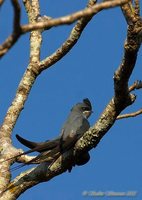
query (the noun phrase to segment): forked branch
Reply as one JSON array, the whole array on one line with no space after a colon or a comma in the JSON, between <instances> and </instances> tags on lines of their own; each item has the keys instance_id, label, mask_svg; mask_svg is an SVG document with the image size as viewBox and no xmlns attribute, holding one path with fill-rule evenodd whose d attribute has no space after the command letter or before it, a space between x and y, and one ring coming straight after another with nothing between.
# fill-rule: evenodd
<instances>
[{"instance_id":1,"label":"forked branch","mask_svg":"<svg viewBox=\"0 0 142 200\"><path fill-rule=\"evenodd\" d=\"M83 17L91 17L99 12L104 9L107 9L122 5L123 5L129 2L131 0L116 0L114 1L111 0L104 2L96 4L96 5L86 8L85 9L66 16L48 20L46 21L39 22L35 21L36 22L25 25L20 25L15 27L17 27L16 30L14 25L13 32L9 37L8 37L4 43L0 45L0 57L1 57L14 45L21 35L34 30L46 30L52 27L58 26L60 25L71 24L80 19ZM20 10L18 2L18 0L11 0L14 7L15 14L14 21L14 23L16 23L18 24L20 17ZM32 8L30 1L25 0L24 2L27 12L31 12ZM16 11L15 8L18 8ZM15 19L16 19L18 20L15 21Z\"/></svg>"}]
</instances>

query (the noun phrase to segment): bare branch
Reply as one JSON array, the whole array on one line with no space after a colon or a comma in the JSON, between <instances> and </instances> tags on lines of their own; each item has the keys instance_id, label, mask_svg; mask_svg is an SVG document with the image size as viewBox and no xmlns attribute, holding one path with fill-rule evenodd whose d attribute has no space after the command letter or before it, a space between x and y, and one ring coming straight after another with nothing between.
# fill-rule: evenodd
<instances>
[{"instance_id":1,"label":"bare branch","mask_svg":"<svg viewBox=\"0 0 142 200\"><path fill-rule=\"evenodd\" d=\"M142 114L142 109L141 109L137 111L132 113L124 114L118 116L117 119L122 119L126 118L135 117L141 114Z\"/></svg>"},{"instance_id":2,"label":"bare branch","mask_svg":"<svg viewBox=\"0 0 142 200\"><path fill-rule=\"evenodd\" d=\"M101 139L107 132L112 126L120 113L120 112L133 103L135 99L134 95L130 94L130 90L128 87L128 82L136 62L137 57L137 53L139 49L141 43L139 39L138 33L138 29L141 30L142 28L142 24L141 20L137 18L137 21L136 21L128 27L128 31L127 38L124 48L124 56L122 62L119 67L116 71L114 77L114 88L115 92L114 96L111 100L95 125L88 130L78 141L73 149L71 149L67 152L60 156L58 158L52 165L48 166L47 163L42 163L36 168L30 170L21 174L8 185L9 177L7 182L8 188L1 199L5 197L8 193L13 197L17 197L23 192L29 188L41 182L50 180L52 178L66 171L69 167L74 165L74 157L97 146L97 145ZM2 125L0 129L1 133L0 137L0 144L9 143L11 144L10 136L15 124L27 98L31 88L38 75L43 69L41 69L40 58L40 50L41 38L40 31L33 31L31 34L31 46L30 63L21 81L17 91L16 96L9 109ZM79 12L73 16L73 20L79 19L86 16L91 17L102 9L104 5L110 6L110 1L101 4L95 5L92 10L88 8L83 11L83 14ZM36 18L39 12L38 8L34 11L33 7L37 6L38 0L32 1L32 11L30 8L31 15L29 15L31 23L28 27L30 27L29 29L34 30L36 22ZM42 22L36 23L41 26L35 28L41 29L45 27L49 27L53 26L53 21L55 26L60 23L57 19L51 20L46 23ZM58 18L61 19L61 24L66 23L72 23L72 19L68 18ZM111 7L115 5L121 2L121 6L123 1L111 1ZM77 33L77 37L81 33L82 27L85 23L82 25L76 27L76 28L80 27L79 33ZM34 45L34 39L37 39L37 43L38 44ZM63 50L62 51L58 57L58 59L62 56ZM46 63L46 67L51 65ZM80 19L80 24L82 22ZM102 7L99 5L103 5ZM48 57L46 61L49 59ZM54 63L52 60L52 64ZM3 175L2 178L3 181Z\"/></svg>"},{"instance_id":3,"label":"bare branch","mask_svg":"<svg viewBox=\"0 0 142 200\"><path fill-rule=\"evenodd\" d=\"M36 31L35 31L31 33L31 51L30 55L31 59L31 62L22 80L21 79L21 84L20 84L17 92L17 96L15 98L14 102L15 102L17 98L21 99L21 102L16 102L16 104L14 103L12 103L12 108L9 108L9 110L6 117L8 119L5 119L4 125L9 121L9 117L7 116L11 115L12 110L15 110L15 114L17 114L12 117L15 117L13 118L15 122L14 122L15 124L18 116L17 115L19 113L20 113L22 109L20 105L24 105L24 101L25 102L28 95L28 91L29 91L32 86L32 84L30 83L33 82L34 82L35 78L34 72L36 74L40 73L38 71L38 67L37 63L39 62L40 53L39 55L40 50L40 46L41 40L39 36L40 33ZM75 40L75 44L76 42L77 34L80 35L81 30L83 30L85 26L91 17L89 17L85 19L81 19L77 24L74 29L74 33L72 36ZM18 158L18 161L22 162L26 162L32 159L32 157L27 156L23 156ZM35 44L35 40L37 41L36 46ZM31 82L27 82L27 80L32 81ZM27 87L27 85L30 86L31 86L31 87ZM25 87L26 85L26 88L24 89L23 86ZM22 97L23 98L19 98L21 95ZM14 125L14 123L12 128L13 130ZM30 13L28 14L30 18ZM4 132L5 132L5 130L1 130ZM76 39L75 36L75 32L76 34ZM69 43L69 39L67 42ZM31 70L31 74L29 74L30 72ZM31 20L32 22L32 19L28 19ZM18 103L20 104L18 105L17 103ZM18 153L15 154L18 155ZM32 10L29 11L31 12ZM22 93L24 92L24 94ZM3 125L2 127L4 127ZM20 193L20 190L19 191Z\"/></svg>"},{"instance_id":4,"label":"bare branch","mask_svg":"<svg viewBox=\"0 0 142 200\"><path fill-rule=\"evenodd\" d=\"M23 0L23 3L27 12L28 15L31 11L31 4L30 0Z\"/></svg>"},{"instance_id":5,"label":"bare branch","mask_svg":"<svg viewBox=\"0 0 142 200\"><path fill-rule=\"evenodd\" d=\"M6 39L4 43L0 45L0 57L1 57L6 54L9 49L14 45L19 38L21 34L20 19L20 6L18 0L11 0L13 6L14 12L14 16L13 29L13 33Z\"/></svg>"},{"instance_id":6,"label":"bare branch","mask_svg":"<svg viewBox=\"0 0 142 200\"><path fill-rule=\"evenodd\" d=\"M115 100L118 101L123 101L123 104L125 107L124 102L128 100L130 100L130 98L128 86L128 81L131 74L135 65L135 64L137 57L137 53L139 49L141 44L138 38L138 34L136 34L137 28L137 24L139 27L139 20L138 23L135 24L135 26L129 26L127 35L128 34L126 42L125 41L124 57L121 64L118 69L115 73L114 78L115 96ZM126 98L127 96L127 99L123 99ZM142 27L142 24L141 25Z\"/></svg>"},{"instance_id":7,"label":"bare branch","mask_svg":"<svg viewBox=\"0 0 142 200\"><path fill-rule=\"evenodd\" d=\"M19 85L17 90L16 95L12 103L7 112L3 122L0 128L0 146L3 147L3 152L6 151L6 152L10 151L10 147L12 149L11 139L11 135L16 122L24 106L24 104L28 97L31 88L38 74L36 74L37 72L36 68L39 62L40 56L41 35L40 31L35 31L31 32L30 42L31 46L30 51L30 63ZM12 162L6 162L1 164L1 171L6 173L2 173L0 177L1 181L5 180L6 181L2 183L4 184L0 184L0 192L5 190L6 187L10 180L10 175L8 171L9 166ZM39 11L38 0L34 0L33 2L32 0L32 7L31 14L29 14L29 18L31 23L35 22L35 20L39 14ZM3 158L4 154L5 153L1 154L1 158ZM13 155L13 156L17 154L17 150ZM14 4L15 6L15 0L13 0ZM9 157L9 155L7 152L7 156ZM15 26L13 27L16 27L16 23Z\"/></svg>"},{"instance_id":8,"label":"bare branch","mask_svg":"<svg viewBox=\"0 0 142 200\"><path fill-rule=\"evenodd\" d=\"M34 64L36 67L37 63L39 63L40 59L40 49L42 40L41 31L32 31L30 37L30 63L32 68L35 69ZM30 10L28 14L29 18L29 20L31 23L32 24L36 23L36 20L40 13L39 2L40 1L36 0L31 2L32 9ZM38 71L37 73L39 74Z\"/></svg>"},{"instance_id":9,"label":"bare branch","mask_svg":"<svg viewBox=\"0 0 142 200\"><path fill-rule=\"evenodd\" d=\"M136 63L137 56L141 43L139 39L139 34L137 31L138 27L142 27L142 22L140 16L139 18L133 25L129 26L128 27L127 38L124 47L124 55L121 63L114 75L114 90L115 94L113 99L110 102L95 125L86 133L84 135L78 142L79 142L79 149L83 148L83 151L85 147L88 149L97 145L100 140L106 133L114 123L117 117L120 113L123 110L128 106L132 104L135 100L135 96L129 93L128 82Z\"/></svg>"},{"instance_id":10,"label":"bare branch","mask_svg":"<svg viewBox=\"0 0 142 200\"><path fill-rule=\"evenodd\" d=\"M42 61L40 63L40 71L42 71L48 68L54 64L67 54L77 42L80 37L82 33L82 32L86 26L92 18L92 16L90 17L84 17L79 20L78 21L75 26L74 26L68 39L63 43L61 47L60 47L51 55L46 58ZM94 5L96 2L94 1L89 1L88 5L86 6L89 7L94 6ZM94 4L92 3L94 2Z\"/></svg>"},{"instance_id":11,"label":"bare branch","mask_svg":"<svg viewBox=\"0 0 142 200\"><path fill-rule=\"evenodd\" d=\"M36 22L21 26L16 26L18 29L13 30L13 32L0 47L0 57L2 57L15 43L19 38L21 35L34 30L45 30L50 28L54 26L57 26L66 24L70 24L83 17L91 17L95 14L99 12L104 9L108 9L111 8L125 4L131 0L117 0L113 1L111 0L109 1L103 2L99 4L97 4L91 7L66 16L54 19L51 19L47 21L40 22ZM27 12L30 12L31 8L31 6L30 1L26 0L23 0ZM20 16L20 8L19 6L19 11L14 9L16 11L15 14L15 19L14 23L19 22L18 16ZM11 0L15 9L18 4L18 0Z\"/></svg>"},{"instance_id":12,"label":"bare branch","mask_svg":"<svg viewBox=\"0 0 142 200\"><path fill-rule=\"evenodd\" d=\"M21 27L22 31L22 33L28 32L34 30L42 29L46 29L50 28L54 26L57 26L66 24L70 24L83 17L92 16L97 13L104 9L107 9L122 5L127 3L131 0L119 0L111 1L113 0L109 1L108 1L97 4L92 7L88 8L85 9L69 15L62 17L54 19L52 19L47 22L39 22L34 24L30 24L24 25Z\"/></svg>"},{"instance_id":13,"label":"bare branch","mask_svg":"<svg viewBox=\"0 0 142 200\"><path fill-rule=\"evenodd\" d=\"M141 89L142 87L142 81L138 81L138 80L134 82L134 84L129 87L129 92L130 92L136 89Z\"/></svg>"},{"instance_id":14,"label":"bare branch","mask_svg":"<svg viewBox=\"0 0 142 200\"><path fill-rule=\"evenodd\" d=\"M116 71L114 77L114 85L115 95L106 107L106 108L94 126L89 129L83 136L83 137L78 140L74 148L65 153L58 158L53 164L54 165L49 166L45 163L40 164L37 168L30 170L26 173L22 174L13 181L9 186L12 190L13 189L17 196L19 195L18 190L22 184L23 191L39 183L40 182L47 181L56 176L66 171L69 166L73 165L74 156L78 155L82 152L88 151L92 148L96 147L101 139L107 132L112 126L120 113L123 110L134 102L136 96L129 94L128 82L136 62L137 54L140 46L140 42L138 36L137 30L138 26L142 26L139 20L138 22L133 25L128 27L128 31L127 38L124 48L124 56L121 63L119 67ZM40 180L38 179L40 175ZM129 61L128 59L129 56Z\"/></svg>"},{"instance_id":15,"label":"bare branch","mask_svg":"<svg viewBox=\"0 0 142 200\"><path fill-rule=\"evenodd\" d=\"M142 109L141 109L137 111L132 113L124 114L118 116L117 119L117 120L120 119L132 117L135 117L141 114L142 114ZM135 81L134 84L129 87L129 92L130 92L136 89L141 89L142 87L142 81Z\"/></svg>"}]
</instances>

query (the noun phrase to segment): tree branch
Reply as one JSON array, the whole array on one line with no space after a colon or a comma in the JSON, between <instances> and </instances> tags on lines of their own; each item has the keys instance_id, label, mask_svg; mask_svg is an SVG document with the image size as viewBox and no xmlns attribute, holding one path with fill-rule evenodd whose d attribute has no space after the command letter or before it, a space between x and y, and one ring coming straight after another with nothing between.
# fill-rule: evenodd
<instances>
[{"instance_id":1,"label":"tree branch","mask_svg":"<svg viewBox=\"0 0 142 200\"><path fill-rule=\"evenodd\" d=\"M134 82L133 85L132 84L129 88L129 92L130 92L136 89L141 89L142 87L142 81L138 81L138 80Z\"/></svg>"},{"instance_id":2,"label":"tree branch","mask_svg":"<svg viewBox=\"0 0 142 200\"><path fill-rule=\"evenodd\" d=\"M28 97L30 91L34 82L35 81L38 74L37 73L36 66L38 65L40 58L40 48L42 39L41 38L41 32L39 31L33 31L31 32L30 43L30 62L28 67L19 85L17 90L16 95L12 103L7 112L3 122L0 128L0 145L2 149L3 147L1 154L1 158L3 158L8 159L11 154L10 152L12 152L12 157L16 155L17 155L18 150L13 150L14 148L11 143L11 136L13 129L20 114L24 106L24 104ZM14 161L10 160L8 162L2 163L1 162L0 168L0 172L4 172L6 173L1 173L0 180L3 184L0 184L0 192L4 191L10 181L10 175L8 170L10 165ZM31 2L32 8L30 11L29 15L29 19L30 23L35 23L36 18L39 14L39 9L38 0L35 0ZM18 25L15 23L14 28Z\"/></svg>"},{"instance_id":3,"label":"tree branch","mask_svg":"<svg viewBox=\"0 0 142 200\"><path fill-rule=\"evenodd\" d=\"M109 1L103 2L95 5L91 7L63 17L52 19L45 21L40 22L36 22L21 26L19 25L18 29L17 30L13 30L13 32L0 47L0 57L4 56L10 48L14 45L21 35L34 30L46 30L54 26L54 27L56 26L68 24L72 24L73 23L77 20L83 17L91 17L95 14L99 12L104 9L107 9L122 5L127 3L131 0L117 0L113 1L111 0ZM27 12L30 12L31 6L30 1L26 0L23 1L26 8ZM18 0L11 0L14 6L14 7L18 4ZM19 17L18 16L19 11L17 9L17 14L15 11L15 16ZM17 21L19 21L18 19L17 17Z\"/></svg>"},{"instance_id":4,"label":"tree branch","mask_svg":"<svg viewBox=\"0 0 142 200\"><path fill-rule=\"evenodd\" d=\"M33 30L44 29L48 29L54 26L54 27L56 26L68 24L72 24L73 23L77 20L83 17L87 17L92 16L97 13L104 9L107 9L122 5L127 3L131 0L117 0L113 1L112 0L108 1L100 3L97 4L92 7L88 8L85 9L74 13L63 17L52 19L46 22L39 22L34 24L30 24L24 25L21 27L22 31L22 33L28 32Z\"/></svg>"},{"instance_id":5,"label":"tree branch","mask_svg":"<svg viewBox=\"0 0 142 200\"><path fill-rule=\"evenodd\" d=\"M133 117L135 117L141 114L142 114L142 109L141 109L137 111L132 113L124 114L118 116L117 118L118 120L121 119Z\"/></svg>"},{"instance_id":6,"label":"tree branch","mask_svg":"<svg viewBox=\"0 0 142 200\"><path fill-rule=\"evenodd\" d=\"M9 49L16 43L19 38L21 34L20 19L21 12L20 10L20 6L18 0L11 0L13 7L14 13L13 28L13 32L4 42L4 43L0 45L0 57L1 57L6 54Z\"/></svg>"},{"instance_id":7,"label":"tree branch","mask_svg":"<svg viewBox=\"0 0 142 200\"><path fill-rule=\"evenodd\" d=\"M56 176L66 171L70 165L73 165L74 156L78 155L83 152L91 149L97 146L97 145L101 139L108 131L112 126L120 113L123 110L128 106L132 104L135 100L135 96L129 93L128 82L134 68L137 57L138 50L141 44L139 38L139 33L137 32L137 28L141 28L142 25L140 17L134 24L128 27L127 39L124 46L124 56L121 63L119 67L116 71L114 77L114 96L107 106L103 113L102 113L100 117L93 127L90 128L83 136L83 137L78 140L74 148L65 153L58 158L53 164L49 166L45 163L40 164L38 167L30 170L29 171L19 175L15 180L9 184L10 191L14 191L15 195L19 196L18 190L22 187L23 191L39 183L40 182L47 181Z\"/></svg>"},{"instance_id":8,"label":"tree branch","mask_svg":"<svg viewBox=\"0 0 142 200\"><path fill-rule=\"evenodd\" d=\"M88 17L83 17L79 20L78 21L71 31L70 35L66 41L51 55L46 58L40 62L40 72L48 68L54 64L67 54L77 42L79 39L84 29L92 18L94 16ZM88 7L95 6L93 5L97 2L90 0L87 6Z\"/></svg>"},{"instance_id":9,"label":"tree branch","mask_svg":"<svg viewBox=\"0 0 142 200\"><path fill-rule=\"evenodd\" d=\"M25 172L21 174L9 184L7 188L2 195L1 199L5 199L7 195L12 199L16 198L23 192L29 188L41 182L50 180L52 178L66 171L69 167L74 165L74 157L85 151L88 151L93 148L97 146L97 145L101 139L108 131L112 126L120 113L123 110L134 102L135 96L129 93L128 82L136 62L137 57L137 53L141 44L138 30L141 31L142 29L142 23L140 18L137 18L137 21L130 25L128 27L127 39L124 46L124 56L122 62L119 67L116 71L114 77L114 89L115 93L112 99L106 107L106 108L94 126L89 129L77 142L74 148L70 150L62 155L50 166L46 163L41 164L37 167ZM11 145L10 135L21 111L27 98L31 88L33 84L41 70L41 65L39 64L40 54L41 35L40 31L33 31L31 34L31 51L30 56L31 58L30 63L21 81L17 91L16 96L9 109L7 113L3 123L0 129L0 145L4 148ZM31 23L35 23L36 18L39 13L39 7L37 7L38 0L34 0L32 3L32 8L30 18ZM10 178L7 174L2 174L1 182L8 176L8 180L4 184L3 189L5 189L7 185ZM40 37L36 44L34 44L34 40L39 38L36 37ZM86 14L84 16L92 16ZM36 6L36 9L33 8Z\"/></svg>"},{"instance_id":10,"label":"tree branch","mask_svg":"<svg viewBox=\"0 0 142 200\"><path fill-rule=\"evenodd\" d=\"M41 33L38 31L34 31L31 33L30 42L31 40L30 62L29 66L23 77L19 86L17 92L16 96L11 106L8 111L4 122L1 128L1 136L4 137L3 133L10 134L11 134L13 128L21 111L24 104L27 98L29 92L36 78L36 77L39 73L39 69L38 65L40 57L40 51L41 37L39 34ZM75 44L77 41L77 37L79 38L80 35L86 25L92 17L87 17L87 18L79 20L72 32L72 37L69 38L66 43L73 38L75 42L73 43ZM36 11L32 10L31 8L33 8L33 4L32 6L29 10L29 4L26 4L26 9L28 13L30 23L31 22L32 23L37 18L36 16L31 13ZM9 131L8 132L4 129L6 124L9 126L9 115L10 117L12 112L13 114L13 110L15 110L15 114L13 117L14 121L10 124L12 125ZM17 161L26 162L28 161L32 158L28 156L23 156L17 159L19 160ZM8 172L8 169L9 165L6 165L7 167L8 168L4 167L4 170ZM16 153L12 155L18 155L18 149ZM91 0L88 6L93 5L91 4L92 0ZM18 102L17 103L17 99L22 100ZM70 45L70 49L73 46L73 45ZM37 12L37 16L39 15L39 12ZM35 41L37 41L36 44L35 46ZM4 185L6 186L7 184L5 183ZM34 7L38 7L36 6L34 6ZM5 143L5 142L6 141L2 142ZM12 157L14 156L9 156ZM20 189L19 192L20 194ZM4 162L3 165L4 166Z\"/></svg>"},{"instance_id":11,"label":"tree branch","mask_svg":"<svg viewBox=\"0 0 142 200\"><path fill-rule=\"evenodd\" d=\"M23 3L25 7L27 13L29 16L29 12L30 13L32 8L30 0L23 0Z\"/></svg>"},{"instance_id":12,"label":"tree branch","mask_svg":"<svg viewBox=\"0 0 142 200\"><path fill-rule=\"evenodd\" d=\"M124 114L117 116L117 120L120 119L132 117L135 117L141 114L142 114L142 109L141 109L137 111L132 113ZM136 89L141 89L142 87L142 81L135 81L134 84L129 87L129 92L130 92Z\"/></svg>"}]
</instances>

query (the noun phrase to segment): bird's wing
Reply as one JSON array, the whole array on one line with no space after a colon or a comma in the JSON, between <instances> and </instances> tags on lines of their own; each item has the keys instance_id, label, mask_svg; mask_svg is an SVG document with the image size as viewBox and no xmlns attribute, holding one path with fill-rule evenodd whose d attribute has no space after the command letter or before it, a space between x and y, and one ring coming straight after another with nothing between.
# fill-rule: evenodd
<instances>
[{"instance_id":1,"label":"bird's wing","mask_svg":"<svg viewBox=\"0 0 142 200\"><path fill-rule=\"evenodd\" d=\"M74 135L75 139L77 135L77 138L82 136L83 134L84 133L89 129L90 125L87 119L83 117L83 116L79 114L77 116L77 113L74 114L73 112L69 117L65 124L64 124L61 134L62 139L63 137L63 141L67 141L65 140L69 137L70 139L70 135L72 138Z\"/></svg>"},{"instance_id":2,"label":"bird's wing","mask_svg":"<svg viewBox=\"0 0 142 200\"><path fill-rule=\"evenodd\" d=\"M43 143L38 143L30 141L21 137L20 135L16 134L16 137L19 142L31 149L35 148L35 147L40 145Z\"/></svg>"},{"instance_id":3,"label":"bird's wing","mask_svg":"<svg viewBox=\"0 0 142 200\"><path fill-rule=\"evenodd\" d=\"M36 152L41 152L46 150L50 150L54 148L58 145L59 145L60 139L60 137L56 138L52 140L46 140L48 141L38 143L27 140L18 135L16 135L16 139L17 138L19 142L28 147L32 149L29 151L33 152L38 151Z\"/></svg>"}]
</instances>

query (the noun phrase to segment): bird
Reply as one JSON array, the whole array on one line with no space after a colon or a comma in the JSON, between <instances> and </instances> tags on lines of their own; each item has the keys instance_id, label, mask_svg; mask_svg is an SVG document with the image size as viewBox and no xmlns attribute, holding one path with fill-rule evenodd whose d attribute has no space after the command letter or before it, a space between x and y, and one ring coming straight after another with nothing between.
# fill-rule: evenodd
<instances>
[{"instance_id":1,"label":"bird","mask_svg":"<svg viewBox=\"0 0 142 200\"><path fill-rule=\"evenodd\" d=\"M30 141L24 138L17 134L16 136L17 140L25 146L31 149L27 151L16 156L14 157L17 157L28 154L32 152L39 152L39 155L38 155L27 163L22 164L22 166L26 165L27 164L32 164L37 162L40 163L45 162L49 162L51 163L55 161L59 156L60 155L72 148L73 148L75 144L83 135L90 127L90 123L89 123L88 119L92 113L92 106L90 101L88 98L84 98L82 102L78 103L72 107L72 108L67 119L62 127L60 135L56 137L57 138L51 140L47 140L44 142L36 142ZM79 157L76 157L75 164L78 165L83 165L87 163L89 161L90 157L89 152L83 152L83 154L80 154Z\"/></svg>"}]
</instances>

